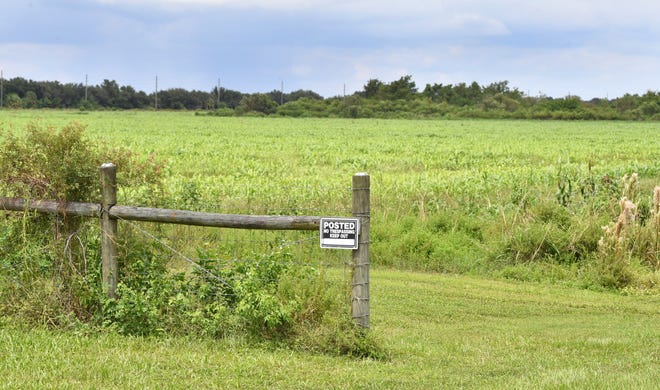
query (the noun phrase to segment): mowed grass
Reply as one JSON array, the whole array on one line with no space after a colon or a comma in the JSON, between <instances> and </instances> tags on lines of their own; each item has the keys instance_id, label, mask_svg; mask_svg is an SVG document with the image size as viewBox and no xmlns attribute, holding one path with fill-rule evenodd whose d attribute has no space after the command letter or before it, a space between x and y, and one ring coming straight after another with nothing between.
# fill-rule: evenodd
<instances>
[{"instance_id":1,"label":"mowed grass","mask_svg":"<svg viewBox=\"0 0 660 390\"><path fill-rule=\"evenodd\" d=\"M0 387L9 388L463 388L621 388L654 389L660 381L660 296L630 296L545 285L486 280L472 277L414 273L379 269L372 274L372 328L390 355L383 361L308 354L279 348L252 346L230 340L196 340L184 338L129 338L114 334L20 329L6 324L0 327Z\"/></svg>"}]
</instances>

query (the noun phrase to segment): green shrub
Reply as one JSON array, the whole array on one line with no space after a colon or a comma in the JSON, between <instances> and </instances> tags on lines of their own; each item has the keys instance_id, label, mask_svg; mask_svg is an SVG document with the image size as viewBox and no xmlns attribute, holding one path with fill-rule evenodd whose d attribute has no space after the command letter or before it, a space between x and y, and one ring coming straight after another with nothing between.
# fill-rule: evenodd
<instances>
[{"instance_id":1,"label":"green shrub","mask_svg":"<svg viewBox=\"0 0 660 390\"><path fill-rule=\"evenodd\" d=\"M5 282L1 287L0 296L4 303L2 309L5 314L15 315L30 323L55 323L54 317L73 317L85 321L90 319L94 311L99 307L98 292L100 285L100 261L98 221L65 215L47 215L26 212L4 214L0 223L0 263ZM138 184L152 189L160 185L164 164L151 156L144 159L127 150L106 148L85 137L85 127L78 123L70 123L59 130L32 121L20 135L4 132L0 145L0 185L5 195L33 199L94 202L99 199L99 165L110 158L122 166L121 184L128 186ZM50 291L55 299L45 299L42 291ZM25 310L29 307L41 307L41 310Z\"/></svg>"},{"instance_id":2,"label":"green shrub","mask_svg":"<svg viewBox=\"0 0 660 390\"><path fill-rule=\"evenodd\" d=\"M223 107L217 109L213 111L210 111L205 115L222 117L227 117L234 116L235 112L233 109L227 107ZM195 114L198 115L198 113Z\"/></svg>"},{"instance_id":3,"label":"green shrub","mask_svg":"<svg viewBox=\"0 0 660 390\"><path fill-rule=\"evenodd\" d=\"M202 259L191 274L173 273L167 270L157 248L134 243L123 269L115 299L103 298L102 325L123 334L145 336L164 334L191 334L210 337L242 337L259 342L270 340L304 350L335 354L345 354L362 357L378 357L384 355L376 340L353 323L348 314L345 290L335 284L329 282L324 273L312 267L299 264L286 252L264 256L248 261L233 261L221 265L214 259Z\"/></svg>"}]
</instances>

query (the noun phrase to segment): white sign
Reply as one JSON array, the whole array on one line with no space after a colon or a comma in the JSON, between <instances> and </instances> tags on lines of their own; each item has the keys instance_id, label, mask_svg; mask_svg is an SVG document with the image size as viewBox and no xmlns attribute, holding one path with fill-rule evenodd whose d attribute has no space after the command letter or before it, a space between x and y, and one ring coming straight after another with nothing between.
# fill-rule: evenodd
<instances>
[{"instance_id":1,"label":"white sign","mask_svg":"<svg viewBox=\"0 0 660 390\"><path fill-rule=\"evenodd\" d=\"M350 249L358 249L359 219L355 218L321 218L320 225L320 244L321 248Z\"/></svg>"}]
</instances>

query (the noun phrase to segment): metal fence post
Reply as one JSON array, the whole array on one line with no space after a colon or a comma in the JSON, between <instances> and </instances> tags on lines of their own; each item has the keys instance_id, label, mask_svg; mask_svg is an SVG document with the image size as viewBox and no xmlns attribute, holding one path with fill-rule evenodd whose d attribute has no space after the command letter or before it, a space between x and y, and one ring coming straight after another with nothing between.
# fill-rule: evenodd
<instances>
[{"instance_id":1,"label":"metal fence post","mask_svg":"<svg viewBox=\"0 0 660 390\"><path fill-rule=\"evenodd\" d=\"M369 276L370 260L370 176L366 173L357 173L352 177L353 201L352 210L353 216L359 218L360 222L360 228L358 236L358 249L353 250L352 257L353 262L352 279L352 299L351 312L353 320L359 325L365 328L370 328Z\"/></svg>"}]
</instances>

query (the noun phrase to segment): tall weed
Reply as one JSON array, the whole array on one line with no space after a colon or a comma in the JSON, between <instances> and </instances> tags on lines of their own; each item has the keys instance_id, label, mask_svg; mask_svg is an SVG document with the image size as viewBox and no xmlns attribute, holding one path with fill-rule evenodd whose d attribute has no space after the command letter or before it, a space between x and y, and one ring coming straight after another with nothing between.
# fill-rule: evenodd
<instances>
[{"instance_id":1,"label":"tall weed","mask_svg":"<svg viewBox=\"0 0 660 390\"><path fill-rule=\"evenodd\" d=\"M639 188L639 181L637 173L630 176L624 176L622 180L622 196L619 202L619 214L615 221L603 226L603 234L599 242L598 270L603 284L614 288L635 287L654 288L660 285L660 280L658 276L660 269L660 255L658 251L660 234L660 187L655 187L652 197L646 198L642 197Z\"/></svg>"}]
</instances>

